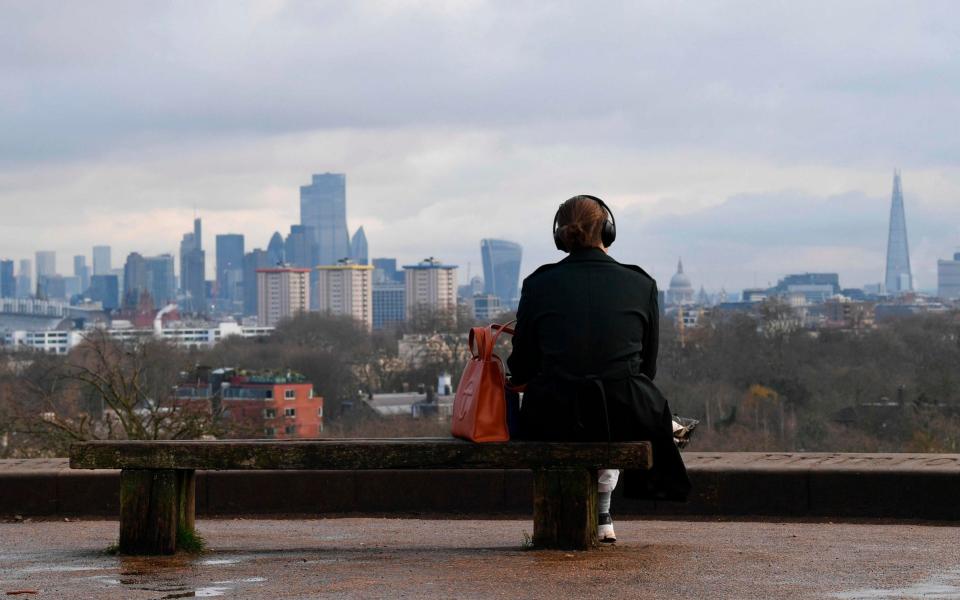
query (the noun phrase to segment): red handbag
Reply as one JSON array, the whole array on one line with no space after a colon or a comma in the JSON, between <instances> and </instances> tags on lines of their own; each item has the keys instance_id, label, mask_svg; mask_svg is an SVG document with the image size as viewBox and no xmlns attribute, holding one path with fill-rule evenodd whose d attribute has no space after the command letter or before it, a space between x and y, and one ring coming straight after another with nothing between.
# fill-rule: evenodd
<instances>
[{"instance_id":1,"label":"red handbag","mask_svg":"<svg viewBox=\"0 0 960 600\"><path fill-rule=\"evenodd\" d=\"M507 410L504 392L506 382L502 360L493 351L499 335L504 332L512 335L513 331L509 326L513 321L504 325L494 324L489 326L471 328L469 335L469 345L472 356L465 367L455 394L451 427L452 436L476 442L501 442L510 440L507 419Z\"/></svg>"}]
</instances>

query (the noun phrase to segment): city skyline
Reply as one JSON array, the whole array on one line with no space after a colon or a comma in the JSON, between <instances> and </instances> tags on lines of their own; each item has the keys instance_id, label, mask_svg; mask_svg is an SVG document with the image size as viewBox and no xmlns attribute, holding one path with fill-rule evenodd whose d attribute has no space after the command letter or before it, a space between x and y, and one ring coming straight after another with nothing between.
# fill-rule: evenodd
<instances>
[{"instance_id":1,"label":"city skyline","mask_svg":"<svg viewBox=\"0 0 960 600\"><path fill-rule=\"evenodd\" d=\"M883 281L891 169L903 168L906 184L912 269L919 290L935 288L937 259L952 256L960 242L960 128L953 116L960 92L960 41L945 24L960 18L960 5L926 2L908 11L853 2L831 7L830 19L806 5L778 5L755 11L731 11L727 2L659 8L646 4L510 6L489 3L343 6L334 11L279 1L248 8L99 4L81 7L28 3L9 13L0 25L0 37L11 46L0 69L9 100L0 115L0 258L32 258L35 250L56 249L59 273L71 273L69 259L102 242L114 246L114 268L132 250L147 256L176 253L197 207L210 232L243 234L251 247L264 247L274 232L299 221L296 198L306 175L326 170L349 174L349 234L363 226L372 256L396 256L403 264L434 254L478 273L477 239L512 239L524 244L523 274L561 257L551 246L549 224L558 203L576 193L596 193L616 211L621 234L612 255L641 265L664 283L682 254L690 276L712 290L771 284L785 272L832 270L854 286ZM606 33L587 49L570 46L586 21ZM208 238L207 273L214 273L213 238ZM158 24L140 36L128 35L146 22Z\"/></svg>"}]
</instances>

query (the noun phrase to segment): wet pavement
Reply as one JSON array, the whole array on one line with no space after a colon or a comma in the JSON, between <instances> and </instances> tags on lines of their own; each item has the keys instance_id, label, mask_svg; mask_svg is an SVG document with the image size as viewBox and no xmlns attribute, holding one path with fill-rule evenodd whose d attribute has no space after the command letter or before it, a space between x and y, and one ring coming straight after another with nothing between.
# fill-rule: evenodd
<instances>
[{"instance_id":1,"label":"wet pavement","mask_svg":"<svg viewBox=\"0 0 960 600\"><path fill-rule=\"evenodd\" d=\"M155 558L127 558L107 555L103 550L117 537L116 521L0 523L0 598L86 598L161 599L198 597L265 598L797 598L878 599L913 598L960 599L960 527L908 524L798 522L620 521L616 524L621 543L590 552L531 551L523 548L532 523L513 520L439 520L346 518L311 520L200 520L198 529L210 548L204 555Z\"/></svg>"}]
</instances>

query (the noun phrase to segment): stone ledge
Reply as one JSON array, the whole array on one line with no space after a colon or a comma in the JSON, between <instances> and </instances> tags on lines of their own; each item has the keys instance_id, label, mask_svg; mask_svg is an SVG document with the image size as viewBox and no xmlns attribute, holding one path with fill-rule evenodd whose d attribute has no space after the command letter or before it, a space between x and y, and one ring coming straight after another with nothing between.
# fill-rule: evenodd
<instances>
[{"instance_id":1,"label":"stone ledge","mask_svg":"<svg viewBox=\"0 0 960 600\"><path fill-rule=\"evenodd\" d=\"M683 454L693 483L693 494L686 504L645 502L616 498L614 507L619 515L727 515L847 517L960 520L960 454L728 453L687 453ZM218 515L370 513L492 514L527 515L532 511L532 479L530 471L494 470L379 471L199 471L197 481L197 512L201 515ZM119 511L119 472L110 470L70 470L66 459L0 460L0 515L49 516L116 516Z\"/></svg>"}]
</instances>

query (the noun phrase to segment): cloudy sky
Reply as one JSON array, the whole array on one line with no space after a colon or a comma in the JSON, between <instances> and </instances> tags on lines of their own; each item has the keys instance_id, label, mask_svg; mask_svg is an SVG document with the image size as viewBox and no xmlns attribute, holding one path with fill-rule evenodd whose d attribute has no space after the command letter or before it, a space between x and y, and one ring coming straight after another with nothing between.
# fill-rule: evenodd
<instances>
[{"instance_id":1,"label":"cloudy sky","mask_svg":"<svg viewBox=\"0 0 960 600\"><path fill-rule=\"evenodd\" d=\"M27 258L37 249L55 249L61 271L69 271L70 257L102 242L114 245L114 262L134 250L146 253L174 252L195 211L203 218L209 259L216 233L243 232L248 248L265 246L271 233L299 220L298 188L315 172L346 172L349 227L365 226L373 256L395 256L406 262L432 255L480 273L479 238L502 237L525 245L524 272L560 257L550 239L549 227L558 202L578 192L603 196L617 213L620 236L611 253L620 260L642 264L666 286L680 255L695 286L736 290L800 271L839 270L844 286L880 282L883 274L892 171L902 169L914 277L922 288L935 288L935 261L960 247L960 4L953 2L710 2L371 1L355 2L86 2L0 0L0 257Z\"/></svg>"}]
</instances>

